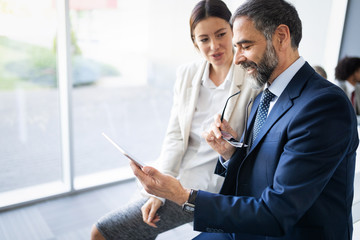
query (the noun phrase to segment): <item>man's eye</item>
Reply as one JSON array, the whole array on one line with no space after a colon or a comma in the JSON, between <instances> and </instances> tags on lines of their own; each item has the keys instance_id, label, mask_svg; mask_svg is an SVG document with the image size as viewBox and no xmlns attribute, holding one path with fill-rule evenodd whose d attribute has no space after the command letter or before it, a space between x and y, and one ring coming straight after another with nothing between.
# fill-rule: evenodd
<instances>
[{"instance_id":1,"label":"man's eye","mask_svg":"<svg viewBox=\"0 0 360 240\"><path fill-rule=\"evenodd\" d=\"M226 35L225 31L224 33L221 33L217 35L219 38L225 36Z\"/></svg>"}]
</instances>

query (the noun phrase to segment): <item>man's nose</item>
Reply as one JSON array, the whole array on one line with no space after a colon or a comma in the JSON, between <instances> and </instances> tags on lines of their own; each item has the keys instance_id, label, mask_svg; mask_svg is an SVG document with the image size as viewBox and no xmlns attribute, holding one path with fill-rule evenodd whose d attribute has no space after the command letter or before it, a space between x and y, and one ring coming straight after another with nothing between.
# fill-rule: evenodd
<instances>
[{"instance_id":1,"label":"man's nose","mask_svg":"<svg viewBox=\"0 0 360 240\"><path fill-rule=\"evenodd\" d=\"M239 65L243 62L247 61L246 60L246 57L244 55L241 51L237 50L234 56L234 64Z\"/></svg>"}]
</instances>

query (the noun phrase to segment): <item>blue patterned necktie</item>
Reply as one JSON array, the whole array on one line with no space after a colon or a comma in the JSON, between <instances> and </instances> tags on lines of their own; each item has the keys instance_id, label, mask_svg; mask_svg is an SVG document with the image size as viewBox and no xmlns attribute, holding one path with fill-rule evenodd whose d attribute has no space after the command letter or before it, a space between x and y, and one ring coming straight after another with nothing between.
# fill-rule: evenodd
<instances>
[{"instance_id":1,"label":"blue patterned necktie","mask_svg":"<svg viewBox=\"0 0 360 240\"><path fill-rule=\"evenodd\" d=\"M263 93L261 98L259 106L257 112L253 129L253 133L252 142L254 142L257 136L266 120L269 108L270 102L273 98L275 95L268 90L268 88L266 88Z\"/></svg>"}]
</instances>

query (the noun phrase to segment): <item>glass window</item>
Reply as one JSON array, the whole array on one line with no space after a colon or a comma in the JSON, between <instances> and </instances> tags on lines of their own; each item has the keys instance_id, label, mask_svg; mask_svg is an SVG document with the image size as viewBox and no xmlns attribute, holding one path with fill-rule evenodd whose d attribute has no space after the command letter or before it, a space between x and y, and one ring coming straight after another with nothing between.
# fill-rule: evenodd
<instances>
[{"instance_id":1,"label":"glass window","mask_svg":"<svg viewBox=\"0 0 360 240\"><path fill-rule=\"evenodd\" d=\"M148 75L152 64L148 54L149 27L148 20L149 16L147 8L138 8L139 2L133 1L71 1L70 6L72 46L73 77L74 87L72 91L72 106L74 141L75 188L81 188L133 176L128 167L128 160L100 134L104 132L134 155L145 162L150 162L156 159L159 152L166 128L172 101L172 86L175 79L175 70L169 75L165 82L157 82Z\"/></svg>"},{"instance_id":2,"label":"glass window","mask_svg":"<svg viewBox=\"0 0 360 240\"><path fill-rule=\"evenodd\" d=\"M0 183L0 207L10 199L14 202L32 198L31 194L23 194L19 196L19 192L33 192L38 196L42 195L42 189L51 189L52 193L62 188L50 188L54 184L61 186L62 173L60 139L59 104L59 95L57 86L56 67L56 53L54 45L56 37L56 10L50 1L44 0L36 0L32 1L18 0L5 1L1 0L0 5L0 127ZM35 188L40 191L30 191Z\"/></svg>"}]
</instances>

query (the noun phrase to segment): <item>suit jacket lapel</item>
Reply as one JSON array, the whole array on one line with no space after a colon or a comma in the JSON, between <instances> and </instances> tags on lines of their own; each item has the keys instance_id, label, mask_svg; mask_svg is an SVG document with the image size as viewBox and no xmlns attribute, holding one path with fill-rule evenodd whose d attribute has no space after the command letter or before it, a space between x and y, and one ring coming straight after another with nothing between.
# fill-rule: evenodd
<instances>
[{"instance_id":1,"label":"suit jacket lapel","mask_svg":"<svg viewBox=\"0 0 360 240\"><path fill-rule=\"evenodd\" d=\"M293 105L293 100L299 96L300 96L302 90L309 77L314 73L314 71L307 62L304 65L295 75L278 99L265 122L265 123L260 131L257 136L251 147L250 152L258 145L261 140L267 133L271 128ZM256 100L256 108L252 110L251 115L251 123L253 122L255 117L255 113L260 101L260 95Z\"/></svg>"},{"instance_id":2,"label":"suit jacket lapel","mask_svg":"<svg viewBox=\"0 0 360 240\"><path fill-rule=\"evenodd\" d=\"M282 117L285 112L286 112L292 107L293 103L290 97L287 92L284 91L281 95L268 116L268 117L265 122L257 136L255 140L252 144L251 149L255 148L259 142L266 134L277 120Z\"/></svg>"}]
</instances>

